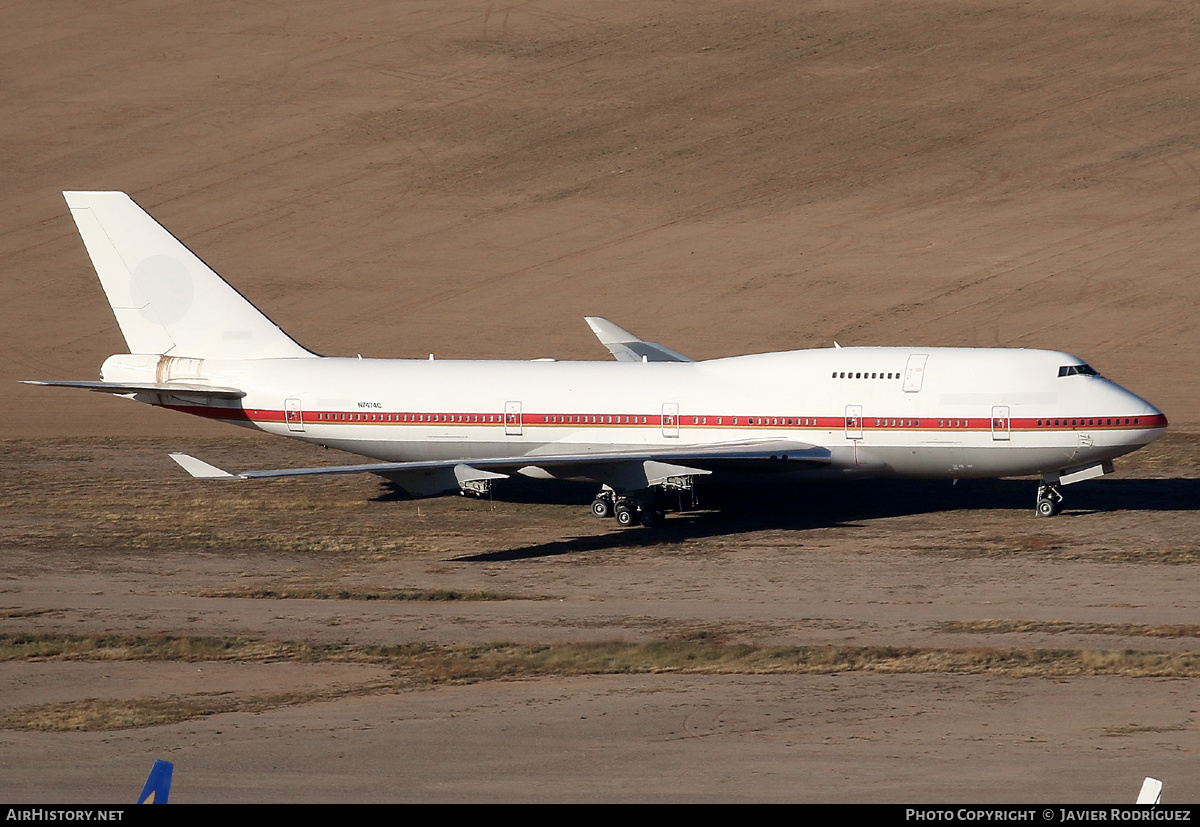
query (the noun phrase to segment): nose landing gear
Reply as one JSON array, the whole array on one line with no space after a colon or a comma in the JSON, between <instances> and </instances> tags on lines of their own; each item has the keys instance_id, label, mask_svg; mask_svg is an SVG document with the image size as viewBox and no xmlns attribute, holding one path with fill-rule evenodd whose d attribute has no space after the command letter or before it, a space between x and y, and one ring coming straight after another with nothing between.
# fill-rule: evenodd
<instances>
[{"instance_id":1,"label":"nose landing gear","mask_svg":"<svg viewBox=\"0 0 1200 827\"><path fill-rule=\"evenodd\" d=\"M1056 484L1043 483L1039 485L1035 510L1037 515L1043 517L1057 516L1062 510L1063 497Z\"/></svg>"},{"instance_id":2,"label":"nose landing gear","mask_svg":"<svg viewBox=\"0 0 1200 827\"><path fill-rule=\"evenodd\" d=\"M1048 517L1061 513L1064 499L1059 489L1062 486L1085 480L1099 477L1113 472L1114 468L1110 460L1085 466L1081 466L1059 472L1044 474L1039 485L1035 510L1037 516Z\"/></svg>"}]
</instances>

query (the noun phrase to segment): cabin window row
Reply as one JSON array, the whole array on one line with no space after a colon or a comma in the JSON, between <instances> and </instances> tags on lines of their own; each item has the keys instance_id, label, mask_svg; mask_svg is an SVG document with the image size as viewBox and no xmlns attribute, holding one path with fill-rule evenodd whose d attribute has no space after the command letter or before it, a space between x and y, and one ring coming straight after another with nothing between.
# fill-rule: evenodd
<instances>
[{"instance_id":1,"label":"cabin window row","mask_svg":"<svg viewBox=\"0 0 1200 827\"><path fill-rule=\"evenodd\" d=\"M818 424L816 419L804 418L757 417L748 417L746 421L748 425L783 425L792 426L799 425L806 426ZM739 417L732 417L732 424L736 425L739 424ZM721 418L717 418L717 423L722 425ZM701 424L705 424L704 422L705 418L701 417Z\"/></svg>"},{"instance_id":2,"label":"cabin window row","mask_svg":"<svg viewBox=\"0 0 1200 827\"><path fill-rule=\"evenodd\" d=\"M426 422L501 423L504 419L499 415L460 414L383 414L367 413L363 414L353 413L321 413L317 415L319 420L334 421L375 421L398 422Z\"/></svg>"},{"instance_id":3,"label":"cabin window row","mask_svg":"<svg viewBox=\"0 0 1200 827\"><path fill-rule=\"evenodd\" d=\"M543 422L554 424L646 424L650 421L647 416L569 415L542 415ZM745 417L745 424L760 426L770 425L779 426L817 426L819 421L815 418ZM727 418L732 426L742 424L743 417L724 417L692 416L678 418L681 425L690 418L691 424L703 426L711 424L724 425ZM663 417L664 423L671 425L674 418L668 415Z\"/></svg>"},{"instance_id":4,"label":"cabin window row","mask_svg":"<svg viewBox=\"0 0 1200 827\"><path fill-rule=\"evenodd\" d=\"M554 424L647 424L649 420L647 416L569 415L542 415L543 422ZM814 418L757 417L745 417L745 424L761 426L769 425L782 426L817 426L818 420ZM692 416L678 418L681 424L690 418L691 424L703 426L711 424L720 425L726 424L725 420L729 418L729 424L737 425L742 423L742 417L724 417ZM663 417L665 424L672 424L673 417L669 415Z\"/></svg>"},{"instance_id":5,"label":"cabin window row","mask_svg":"<svg viewBox=\"0 0 1200 827\"><path fill-rule=\"evenodd\" d=\"M319 421L427 422L488 423L500 424L504 422L503 415L455 414L389 414L367 413L316 413L316 417ZM542 422L552 424L649 424L649 417L636 415L541 415ZM815 418L753 417L745 417L745 424L760 426L770 425L781 426L816 426L820 423ZM727 418L732 425L742 424L743 417L724 417L690 416L692 425L709 425L711 419L715 425L724 425ZM664 418L669 425L672 418L668 416ZM531 417L527 414L524 421L529 422ZM679 417L681 424L685 418Z\"/></svg>"},{"instance_id":6,"label":"cabin window row","mask_svg":"<svg viewBox=\"0 0 1200 827\"><path fill-rule=\"evenodd\" d=\"M900 379L900 372L840 372L836 371L832 373L831 378L836 379Z\"/></svg>"},{"instance_id":7,"label":"cabin window row","mask_svg":"<svg viewBox=\"0 0 1200 827\"><path fill-rule=\"evenodd\" d=\"M502 415L458 414L428 414L318 413L317 419L327 421L445 422L501 424L504 420ZM542 415L545 423L598 424L648 424L648 416L600 415ZM1062 427L1140 425L1140 417L1037 419L1037 427ZM815 426L819 424L816 418L746 417L746 424L761 426ZM875 427L920 427L920 420L899 419L875 419ZM938 427L969 427L969 420L964 419L938 420ZM708 425L710 417L705 416L691 416L692 425ZM726 417L712 417L716 425L724 425ZM729 417L732 426L740 423L741 417Z\"/></svg>"},{"instance_id":8,"label":"cabin window row","mask_svg":"<svg viewBox=\"0 0 1200 827\"><path fill-rule=\"evenodd\" d=\"M645 424L649 421L647 416L603 415L543 415L543 422L550 423L591 424Z\"/></svg>"}]
</instances>

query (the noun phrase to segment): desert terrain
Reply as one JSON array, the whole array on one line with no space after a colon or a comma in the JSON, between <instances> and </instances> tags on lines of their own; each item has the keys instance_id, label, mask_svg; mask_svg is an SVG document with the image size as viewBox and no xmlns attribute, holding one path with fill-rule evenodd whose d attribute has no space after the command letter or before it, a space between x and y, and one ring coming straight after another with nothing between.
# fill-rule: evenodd
<instances>
[{"instance_id":1,"label":"desert terrain","mask_svg":"<svg viewBox=\"0 0 1200 827\"><path fill-rule=\"evenodd\" d=\"M1200 11L1181 3L784 2L207 4L55 1L10 7L0 32L0 166L6 197L0 205L0 438L0 801L131 802L155 757L176 762L174 801L629 801L1132 802L1144 775L1164 780L1164 801L1200 800L1200 615L1195 585L1200 561L1200 283L1192 276L1200 221ZM402 500L376 478L203 484L182 476L165 452L184 449L219 465L246 468L344 461L340 456L96 395L16 384L19 379L89 379L124 343L59 193L65 189L123 189L302 344L325 355L607 359L581 318L597 314L694 358L841 344L1036 347L1069 351L1161 408L1172 422L1168 437L1119 463L1117 475L1071 487L1060 519L1033 518L1033 481L880 483L778 492L759 502L673 517L658 531L622 531L587 514L588 490L528 484L491 499Z\"/></svg>"}]
</instances>

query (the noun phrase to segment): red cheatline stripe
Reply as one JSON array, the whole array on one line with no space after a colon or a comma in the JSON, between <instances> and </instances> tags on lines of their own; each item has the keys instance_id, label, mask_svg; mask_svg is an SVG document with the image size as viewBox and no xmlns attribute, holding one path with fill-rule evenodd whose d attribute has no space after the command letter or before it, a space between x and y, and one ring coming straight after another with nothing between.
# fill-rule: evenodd
<instances>
[{"instance_id":1,"label":"red cheatline stripe","mask_svg":"<svg viewBox=\"0 0 1200 827\"><path fill-rule=\"evenodd\" d=\"M1011 418L1006 420L987 418L927 418L862 416L858 418L844 417L806 417L699 415L663 416L656 414L461 413L323 411L304 411L301 418L305 425L380 425L411 426L441 425L497 427L503 424L554 428L586 426L596 427L713 428L787 428L803 430L938 431L984 431L1001 430L1024 431L1067 431L1084 429L1118 430L1165 428L1168 420L1162 414L1136 417L1099 417ZM287 423L287 412L280 410L174 405L165 405L166 408L204 417L237 422Z\"/></svg>"}]
</instances>

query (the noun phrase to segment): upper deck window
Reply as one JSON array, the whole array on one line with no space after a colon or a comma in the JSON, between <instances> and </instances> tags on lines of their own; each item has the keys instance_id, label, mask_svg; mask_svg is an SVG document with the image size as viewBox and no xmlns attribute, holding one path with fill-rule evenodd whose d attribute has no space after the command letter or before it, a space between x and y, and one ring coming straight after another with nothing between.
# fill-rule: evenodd
<instances>
[{"instance_id":1,"label":"upper deck window","mask_svg":"<svg viewBox=\"0 0 1200 827\"><path fill-rule=\"evenodd\" d=\"M1098 372L1086 364L1080 364L1078 365L1072 365L1060 366L1058 373L1059 378L1072 375L1078 375L1099 376Z\"/></svg>"}]
</instances>

